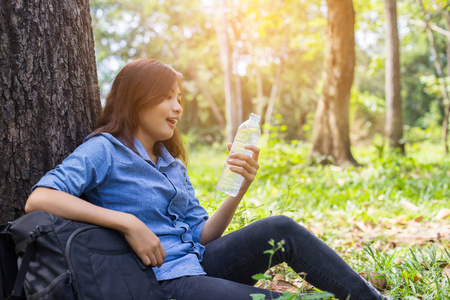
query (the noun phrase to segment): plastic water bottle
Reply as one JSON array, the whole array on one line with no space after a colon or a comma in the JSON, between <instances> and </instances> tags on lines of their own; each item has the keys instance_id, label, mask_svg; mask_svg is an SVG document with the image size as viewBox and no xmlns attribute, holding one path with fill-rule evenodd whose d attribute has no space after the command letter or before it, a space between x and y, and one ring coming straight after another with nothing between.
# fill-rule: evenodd
<instances>
[{"instance_id":1,"label":"plastic water bottle","mask_svg":"<svg viewBox=\"0 0 450 300\"><path fill-rule=\"evenodd\" d=\"M261 117L252 113L249 119L240 125L233 142L229 155L237 152L246 154L250 156L254 153L250 150L245 149L245 145L256 145L260 137L261 133L259 122ZM223 170L216 187L217 190L223 192L232 196L236 196L238 193L244 178L242 175L232 172L228 163L225 163Z\"/></svg>"}]
</instances>

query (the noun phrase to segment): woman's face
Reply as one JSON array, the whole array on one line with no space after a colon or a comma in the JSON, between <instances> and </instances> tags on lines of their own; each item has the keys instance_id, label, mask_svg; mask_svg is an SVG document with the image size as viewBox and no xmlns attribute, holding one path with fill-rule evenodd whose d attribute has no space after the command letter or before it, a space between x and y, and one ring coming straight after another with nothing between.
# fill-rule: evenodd
<instances>
[{"instance_id":1,"label":"woman's face","mask_svg":"<svg viewBox=\"0 0 450 300\"><path fill-rule=\"evenodd\" d=\"M152 149L155 142L167 140L171 138L177 123L180 119L183 109L181 105L181 92L177 82L165 99L159 104L142 109L139 114L139 126L137 130L136 137L147 149Z\"/></svg>"}]
</instances>

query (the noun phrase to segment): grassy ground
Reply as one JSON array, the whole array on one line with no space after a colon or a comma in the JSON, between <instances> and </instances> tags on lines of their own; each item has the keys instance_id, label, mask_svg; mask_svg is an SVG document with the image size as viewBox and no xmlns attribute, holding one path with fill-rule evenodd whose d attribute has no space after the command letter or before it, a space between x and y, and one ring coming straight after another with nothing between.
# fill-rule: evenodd
<instances>
[{"instance_id":1,"label":"grassy ground","mask_svg":"<svg viewBox=\"0 0 450 300\"><path fill-rule=\"evenodd\" d=\"M342 168L334 166L309 166L305 164L309 153L310 144L261 141L260 170L255 181L240 207L228 231L232 231L260 218L281 214L291 217L317 235L340 253L353 268L364 276L372 276L375 283L380 285L383 293L394 299L450 299L450 253L449 249L450 231L450 219L447 214L450 205L450 193L448 176L450 172L450 159L442 156L442 146L423 144L407 147L407 157L382 154L379 148L371 147L352 149L355 157L364 166L356 168ZM214 212L226 197L214 189L227 154L223 145L216 145L190 150L189 175L201 202L210 213ZM286 265L271 269L272 275L278 272L277 281L261 282L265 287L280 291L287 290L293 291L289 283L299 288L302 293L317 293Z\"/></svg>"}]
</instances>

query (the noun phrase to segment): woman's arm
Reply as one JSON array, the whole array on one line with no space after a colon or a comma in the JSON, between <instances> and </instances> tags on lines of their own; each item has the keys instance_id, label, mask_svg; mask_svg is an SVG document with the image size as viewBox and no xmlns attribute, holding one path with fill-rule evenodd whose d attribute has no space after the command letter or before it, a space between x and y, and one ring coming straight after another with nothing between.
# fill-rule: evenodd
<instances>
[{"instance_id":1,"label":"woman's arm","mask_svg":"<svg viewBox=\"0 0 450 300\"><path fill-rule=\"evenodd\" d=\"M97 206L89 202L64 192L49 188L43 187L37 187L30 195L25 205L25 209L26 213L38 210L44 210L60 217L76 221L84 222L118 230L124 233L126 240L145 265L155 267L160 267L164 261L166 254L157 236L141 221L132 214L112 210Z\"/></svg>"},{"instance_id":2,"label":"woman's arm","mask_svg":"<svg viewBox=\"0 0 450 300\"><path fill-rule=\"evenodd\" d=\"M252 151L254 155L250 156L239 153L232 153L228 161L231 166L230 170L243 176L244 180L238 193L235 197L229 196L220 207L206 222L203 228L200 238L200 243L204 245L215 239L220 237L226 229L230 223L239 204L255 177L258 169L259 169L258 158L260 150L258 147L251 145L247 145L245 148ZM232 144L228 144L229 151Z\"/></svg>"}]
</instances>

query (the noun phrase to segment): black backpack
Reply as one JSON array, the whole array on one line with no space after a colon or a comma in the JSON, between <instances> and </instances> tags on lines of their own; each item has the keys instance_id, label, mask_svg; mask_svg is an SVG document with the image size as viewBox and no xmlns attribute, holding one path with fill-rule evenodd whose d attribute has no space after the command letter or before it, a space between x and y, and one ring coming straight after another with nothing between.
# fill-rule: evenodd
<instances>
[{"instance_id":1,"label":"black backpack","mask_svg":"<svg viewBox=\"0 0 450 300\"><path fill-rule=\"evenodd\" d=\"M123 236L120 232L94 225L64 219L43 211L36 211L23 216L4 227L1 234L1 247L7 249L6 253L2 250L0 265L0 277L2 281L2 293L3 299L23 299L22 286L27 299L35 299L94 300L103 299L107 300L144 299L163 299L160 287L151 267L146 267L131 249ZM12 256L11 245L15 245L18 269L15 269L11 261L5 261L5 255ZM10 287L15 281L13 291Z\"/></svg>"},{"instance_id":2,"label":"black backpack","mask_svg":"<svg viewBox=\"0 0 450 300\"><path fill-rule=\"evenodd\" d=\"M2 225L0 228L0 299L14 299L10 297L18 271L17 268L17 256L15 252L15 245L10 233L6 231L7 225ZM26 299L22 292L20 297L14 297L15 300L22 300Z\"/></svg>"}]
</instances>

